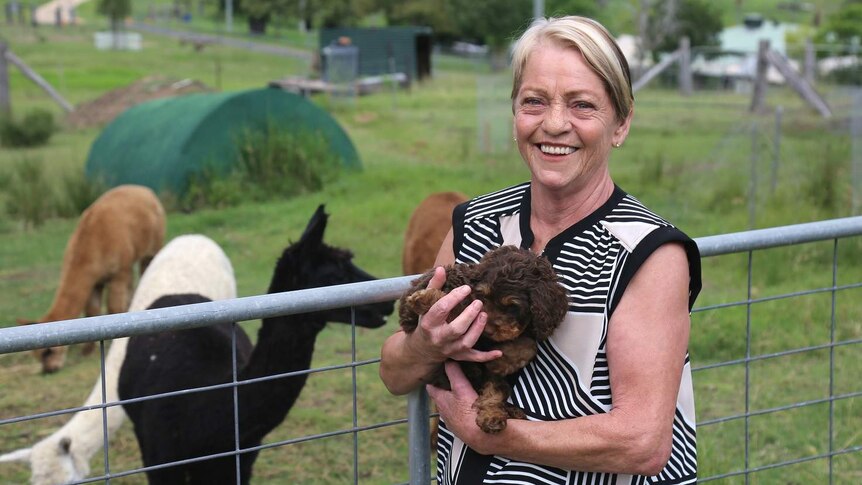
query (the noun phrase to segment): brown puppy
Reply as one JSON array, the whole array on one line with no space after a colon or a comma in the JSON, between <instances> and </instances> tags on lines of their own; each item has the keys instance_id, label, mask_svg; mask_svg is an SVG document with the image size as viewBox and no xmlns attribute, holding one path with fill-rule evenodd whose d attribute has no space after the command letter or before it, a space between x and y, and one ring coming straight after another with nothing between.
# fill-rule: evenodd
<instances>
[{"instance_id":1,"label":"brown puppy","mask_svg":"<svg viewBox=\"0 0 862 485\"><path fill-rule=\"evenodd\" d=\"M412 333L419 324L419 315L426 313L434 303L451 290L463 285L469 285L472 289L471 295L450 313L450 318L456 317L475 299L481 300L488 317L485 329L475 348L486 351L499 348L504 354L500 358L486 363L460 362L462 368L479 396L474 406L478 413L476 424L485 432L496 433L505 429L508 418L525 419L525 414L521 409L507 403L511 389L505 378L527 365L537 353L537 342L548 338L564 318L568 307L567 297L564 288L560 285L551 265L545 258L514 246L503 246L488 252L477 264L456 264L446 267L447 277L442 290L426 289L434 271L430 270L417 279L401 299L399 309L400 323L405 332ZM449 390L449 383L442 366L433 377L432 384Z\"/></svg>"}]
</instances>

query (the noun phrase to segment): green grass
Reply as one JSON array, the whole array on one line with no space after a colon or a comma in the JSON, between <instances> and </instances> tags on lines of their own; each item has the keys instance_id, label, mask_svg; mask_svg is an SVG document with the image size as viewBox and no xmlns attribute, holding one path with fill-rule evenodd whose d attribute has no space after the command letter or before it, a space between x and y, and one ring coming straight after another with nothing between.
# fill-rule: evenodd
<instances>
[{"instance_id":1,"label":"green grass","mask_svg":"<svg viewBox=\"0 0 862 485\"><path fill-rule=\"evenodd\" d=\"M477 90L506 83L506 76L457 59L440 58L433 79L403 91L382 93L347 102L319 97L313 100L331 111L352 138L365 166L361 173L346 174L317 193L223 209L169 214L168 237L201 232L219 242L234 263L240 296L264 294L275 260L284 246L297 239L317 204L325 203L331 216L327 241L353 250L357 264L379 277L399 276L403 232L413 207L429 192L449 189L477 195L524 180L529 176L514 148L487 153L480 149L477 119L488 119L496 133L510 128L506 98L490 104ZM746 96L706 91L685 100L672 91L653 89L638 93L633 130L623 149L615 150L610 167L617 183L694 237L849 216L852 188L846 111L829 121L821 120L789 91L770 87L769 103L786 107L776 191L770 189L773 115L748 115ZM92 45L93 26L74 29L40 29L38 38L27 28L3 28L12 50L47 79L72 103L80 103L153 73L214 83L215 63L220 61L222 89L253 89L281 76L306 72L302 62L212 46L199 53L170 39L145 35L142 52L97 52ZM691 353L694 367L745 357L749 317L752 356L829 342L832 300L829 292L773 301L694 313ZM64 246L77 221L56 218L36 229L27 229L0 210L0 291L1 327L13 325L15 317L37 318L47 309L56 286ZM751 410L769 409L828 395L830 373L835 394L859 392L862 352L858 345L835 348L833 372L829 366L829 352L821 350L751 362L749 369ZM0 419L80 405L98 372L98 358L83 357L73 348L66 367L58 374L43 377L30 353L0 355ZM824 453L828 449L828 403L750 418L750 467ZM259 483L341 484L353 479L352 437L348 435L263 451L254 470ZM751 292L756 299L832 285L832 242L754 252ZM313 375L287 420L266 438L268 442L351 427L351 372L338 371ZM0 181L22 160L42 160L55 186L67 174L80 172L99 129L65 129L44 148L0 150ZM360 433L360 484L383 484L407 481L405 426ZM739 365L694 374L699 422L745 412L745 368ZM744 421L739 419L699 428L701 477L744 469ZM746 299L748 259L744 254L704 259L704 288L697 306L737 302ZM358 369L360 425L405 417L405 400L387 395L373 365ZM862 445L859 397L834 402L834 449ZM826 479L824 459L753 474L753 484L820 483ZM862 338L861 290L846 290L836 296L836 340ZM351 354L349 327L332 324L318 337L314 367L348 362ZM66 420L60 417L0 427L0 452L30 445ZM839 242L838 285L862 282L862 242L857 238ZM36 107L59 108L13 68L11 74L13 110L22 113ZM141 465L130 426L126 423L110 448L112 471ZM358 359L377 358L382 341L397 327L393 318L383 329L357 331ZM858 452L834 458L835 484L859 483L862 458ZM29 474L25 466L0 466L0 483L25 483ZM759 134L758 156L751 155L753 125ZM100 473L103 461L99 454L92 459L93 474ZM144 483L142 476L111 481L115 483ZM746 483L740 476L718 481L723 484ZM757 184L749 184L754 159ZM0 207L5 208L8 191L1 191ZM753 219L748 196L756 193ZM254 336L255 322L242 325ZM839 93L821 85L835 101Z\"/></svg>"}]
</instances>

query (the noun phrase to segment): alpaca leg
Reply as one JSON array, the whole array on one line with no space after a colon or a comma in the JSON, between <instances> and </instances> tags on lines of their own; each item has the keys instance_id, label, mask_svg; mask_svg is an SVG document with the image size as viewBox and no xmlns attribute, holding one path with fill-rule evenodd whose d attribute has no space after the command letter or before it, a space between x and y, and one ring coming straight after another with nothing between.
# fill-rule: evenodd
<instances>
[{"instance_id":1,"label":"alpaca leg","mask_svg":"<svg viewBox=\"0 0 862 485\"><path fill-rule=\"evenodd\" d=\"M115 274L108 283L107 290L107 309L109 314L122 313L128 311L131 296L133 279L133 272L131 266Z\"/></svg>"},{"instance_id":2,"label":"alpaca leg","mask_svg":"<svg viewBox=\"0 0 862 485\"><path fill-rule=\"evenodd\" d=\"M143 257L142 257L139 263L139 278L143 275L153 258L153 256L145 256Z\"/></svg>"},{"instance_id":3,"label":"alpaca leg","mask_svg":"<svg viewBox=\"0 0 862 485\"><path fill-rule=\"evenodd\" d=\"M99 283L93 289L87 300L85 307L85 316L89 317L96 316L101 314L102 296L105 284ZM82 355L88 355L94 351L95 347L95 342L87 342L83 344L81 351Z\"/></svg>"},{"instance_id":4,"label":"alpaca leg","mask_svg":"<svg viewBox=\"0 0 862 485\"><path fill-rule=\"evenodd\" d=\"M182 484L186 483L186 473L183 466L178 466L155 470L146 472L147 478L149 485L167 485Z\"/></svg>"},{"instance_id":5,"label":"alpaca leg","mask_svg":"<svg viewBox=\"0 0 862 485\"><path fill-rule=\"evenodd\" d=\"M225 484L236 484L236 460L233 456L188 464L189 475L188 485L208 485L216 483ZM245 484L249 482L251 471L250 466L247 471L241 464L240 469L240 483Z\"/></svg>"}]
</instances>

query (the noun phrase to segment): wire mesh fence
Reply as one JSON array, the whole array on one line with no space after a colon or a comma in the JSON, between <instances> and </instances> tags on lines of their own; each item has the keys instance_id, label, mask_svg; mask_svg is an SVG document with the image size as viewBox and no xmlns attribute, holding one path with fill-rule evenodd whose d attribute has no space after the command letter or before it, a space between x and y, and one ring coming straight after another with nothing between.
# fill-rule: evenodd
<instances>
[{"instance_id":1,"label":"wire mesh fence","mask_svg":"<svg viewBox=\"0 0 862 485\"><path fill-rule=\"evenodd\" d=\"M862 412L862 390L858 377L862 368L862 251L862 216L697 238L704 261L704 290L692 318L691 348L697 405L700 481L722 483L857 483L862 465ZM107 401L104 388L98 404L0 418L0 432L51 417L89 410L102 416L98 443L106 442L101 458L104 468L74 483L127 483L150 469L231 456L238 464L240 455L274 449L293 449L308 443L333 441L319 452L319 460L306 463L306 477L287 476L294 483L428 483L433 480L429 446L427 397L421 391L409 396L407 410L396 419L375 419L374 404L386 398L376 379L377 358L360 356L356 349L357 329L353 327L339 358L306 370L125 401ZM107 433L107 409L145 399L160 399L188 393L228 389L299 375L346 375L350 402L338 403L348 417L340 421L294 409L304 419L325 421L311 433L269 440L259 446L233 449L226 452L148 468L114 466L115 443ZM101 341L101 374L106 376L106 340L169 330L174 330L394 300L408 287L411 276L361 283L29 326L0 329L0 354L96 340ZM380 452L381 447L399 454L395 473L385 474L366 455ZM402 430L397 436L378 437L376 430ZM335 477L329 472L336 462L347 470ZM260 481L277 480L271 472L261 472ZM409 455L409 468L402 464Z\"/></svg>"}]
</instances>

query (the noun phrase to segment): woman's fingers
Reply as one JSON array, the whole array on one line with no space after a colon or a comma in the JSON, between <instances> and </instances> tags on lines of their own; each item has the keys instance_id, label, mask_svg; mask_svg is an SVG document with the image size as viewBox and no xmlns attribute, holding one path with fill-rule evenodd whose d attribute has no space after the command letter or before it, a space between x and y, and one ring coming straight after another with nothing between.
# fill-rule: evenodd
<instances>
[{"instance_id":1,"label":"woman's fingers","mask_svg":"<svg viewBox=\"0 0 862 485\"><path fill-rule=\"evenodd\" d=\"M462 300L468 296L471 290L469 286L465 285L454 289L444 296L434 304L422 318L422 324L429 329L446 324L446 320L450 313ZM462 334L464 329L458 329L451 329L454 331L460 330ZM473 318L476 318L474 313Z\"/></svg>"},{"instance_id":2,"label":"woman's fingers","mask_svg":"<svg viewBox=\"0 0 862 485\"><path fill-rule=\"evenodd\" d=\"M431 289L442 289L446 279L446 269L442 266L436 267L433 275L426 288Z\"/></svg>"},{"instance_id":3,"label":"woman's fingers","mask_svg":"<svg viewBox=\"0 0 862 485\"><path fill-rule=\"evenodd\" d=\"M472 394L475 398L476 393L468 379L466 377L460 365L455 361L450 360L444 363L444 369L448 379L449 379L451 390L457 395Z\"/></svg>"}]
</instances>

